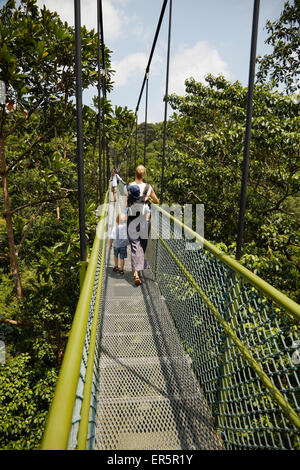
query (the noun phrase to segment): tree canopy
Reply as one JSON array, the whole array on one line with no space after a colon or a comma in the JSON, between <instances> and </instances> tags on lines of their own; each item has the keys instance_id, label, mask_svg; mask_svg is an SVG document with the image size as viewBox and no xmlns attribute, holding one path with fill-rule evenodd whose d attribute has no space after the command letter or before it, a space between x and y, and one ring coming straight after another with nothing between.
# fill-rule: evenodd
<instances>
[{"instance_id":1,"label":"tree canopy","mask_svg":"<svg viewBox=\"0 0 300 470\"><path fill-rule=\"evenodd\" d=\"M7 361L0 369L0 410L1 416L0 447L7 449L30 449L39 447L47 414L79 295L79 260L76 135L74 44L74 29L60 20L59 16L44 7L40 9L34 0L9 1L0 9L0 79L5 82L7 92L6 103L0 110L0 141L2 198L0 225L0 339L5 341ZM87 243L90 248L94 239L96 224L95 211L99 203L99 174L98 115L93 107L83 106L86 231ZM101 104L105 111L105 139L115 146L132 126L134 114L126 108L114 107L102 98ZM84 88L94 85L97 79L97 34L82 27L82 72ZM110 52L105 46L106 78L106 90L112 90ZM94 108L98 104L95 97Z\"/></svg>"},{"instance_id":2,"label":"tree canopy","mask_svg":"<svg viewBox=\"0 0 300 470\"><path fill-rule=\"evenodd\" d=\"M7 101L0 109L0 173L3 196L0 209L0 340L5 340L7 361L0 369L0 412L1 416L0 445L2 449L38 449L79 294L78 266L80 261L78 223L75 90L74 49L74 29L45 7L39 8L34 0L8 0L0 11L0 79L6 83ZM295 84L299 67L299 36L296 31L299 20L299 2L292 6L288 1L278 21L266 24L273 53L261 59L254 99L248 191L242 263L295 300L299 301L300 244L299 239L300 204L299 199L299 116ZM238 82L233 83L222 77L208 75L204 84L192 78L186 81L185 96L171 95L167 98L174 112L167 125L167 154L165 170L165 202L205 204L205 237L233 256L235 252L246 116L247 89ZM102 96L101 103L105 116L102 144L109 145L111 163L117 166L127 182L133 177L135 163L143 163L145 123L139 124L135 143L134 113L126 107L114 106ZM97 97L92 105L83 107L86 231L88 246L92 245L96 227L95 211L99 203L99 166ZM163 123L147 124L146 135L146 156L147 178L160 194ZM97 34L82 27L82 71L84 88L95 85L97 78ZM111 51L105 46L106 80L107 91L112 89ZM273 90L280 83L284 84L286 94Z\"/></svg>"},{"instance_id":3,"label":"tree canopy","mask_svg":"<svg viewBox=\"0 0 300 470\"><path fill-rule=\"evenodd\" d=\"M221 248L230 253L235 253L242 172L243 150L246 117L247 89L238 82L231 83L221 76L207 75L205 85L192 79L186 80L186 92L184 96L172 95L168 98L174 113L168 123L168 135L167 160L165 170L165 201L171 203L202 203L205 208L205 238L221 244ZM251 138L249 175L242 262L272 284L293 298L299 301L299 239L298 230L300 218L299 207L299 124L298 107L293 97L271 90L271 85L255 85ZM147 174L152 183L159 189L161 176L162 126L158 123L151 132L153 138L147 145L146 160ZM144 143L140 141L138 145L140 163Z\"/></svg>"},{"instance_id":4,"label":"tree canopy","mask_svg":"<svg viewBox=\"0 0 300 470\"><path fill-rule=\"evenodd\" d=\"M300 6L299 1L295 0L294 2L285 2L283 10L279 18L275 22L267 21L266 26L266 30L269 35L266 41L272 48L272 52L262 57L258 58L259 68L257 75L259 81L262 83L267 79L271 80L273 86L277 87L282 84L287 93L299 92L300 49L300 37L299 33L300 19Z\"/></svg>"}]
</instances>

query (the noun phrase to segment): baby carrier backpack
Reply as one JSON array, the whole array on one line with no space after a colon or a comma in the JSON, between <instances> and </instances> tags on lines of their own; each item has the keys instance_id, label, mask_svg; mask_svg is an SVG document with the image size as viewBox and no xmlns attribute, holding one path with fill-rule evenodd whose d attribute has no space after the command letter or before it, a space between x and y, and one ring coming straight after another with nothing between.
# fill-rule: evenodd
<instances>
[{"instance_id":1,"label":"baby carrier backpack","mask_svg":"<svg viewBox=\"0 0 300 470\"><path fill-rule=\"evenodd\" d=\"M128 212L128 216L130 217L134 217L138 216L140 212L137 212L137 208L141 209L144 214L144 209L147 204L150 208L150 203L147 201L145 201L150 184L146 182L146 185L142 194L140 196L140 190L138 186L139 185L130 185L127 189L128 195L127 200ZM137 205L133 211L133 207L135 204Z\"/></svg>"}]
</instances>

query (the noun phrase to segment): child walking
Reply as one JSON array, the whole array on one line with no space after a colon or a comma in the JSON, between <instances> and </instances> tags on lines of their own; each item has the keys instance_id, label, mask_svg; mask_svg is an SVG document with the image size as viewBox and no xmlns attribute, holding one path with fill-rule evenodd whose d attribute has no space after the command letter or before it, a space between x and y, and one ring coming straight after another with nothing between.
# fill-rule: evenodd
<instances>
[{"instance_id":1,"label":"child walking","mask_svg":"<svg viewBox=\"0 0 300 470\"><path fill-rule=\"evenodd\" d=\"M112 230L110 242L110 248L114 247L114 266L113 271L116 272L119 270L119 272L122 276L124 274L124 270L125 260L127 257L127 246L129 243L127 236L127 227L126 220L127 218L125 214L118 214L116 218L116 224ZM120 271L118 265L118 259L120 256Z\"/></svg>"}]
</instances>

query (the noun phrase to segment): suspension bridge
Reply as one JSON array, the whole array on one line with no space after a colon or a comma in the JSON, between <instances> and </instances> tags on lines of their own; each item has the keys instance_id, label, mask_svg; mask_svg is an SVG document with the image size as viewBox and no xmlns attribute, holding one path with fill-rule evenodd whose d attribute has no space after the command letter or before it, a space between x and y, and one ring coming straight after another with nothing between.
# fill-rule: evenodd
<instances>
[{"instance_id":1,"label":"suspension bridge","mask_svg":"<svg viewBox=\"0 0 300 470\"><path fill-rule=\"evenodd\" d=\"M41 449L150 450L300 449L300 423L299 334L300 306L243 266L238 259L228 256L158 205L152 205L152 216L158 220L157 236L148 240L146 256L150 268L143 271L141 287L133 286L131 271L126 270L123 278L113 271L113 255L108 242L109 222L123 206L123 186L120 182L117 203L110 203L108 181L110 160L108 152L103 147L103 160L99 163L102 204L93 247L88 260L85 253L83 187L82 140L80 69L80 1L75 0L76 37L79 198L79 209L82 263L80 295L42 442ZM239 233L241 241L243 222L243 199L246 188L247 150L251 120L251 94L259 2L255 0L249 79L248 121L245 138L245 159ZM160 26L168 1L163 4L138 103L137 110L145 85L147 90L149 70ZM100 79L100 45L104 45L102 6L98 0L99 68L99 97L101 92ZM187 239L193 239L197 249L187 249ZM171 1L169 0L169 47L171 33ZM167 64L166 93L168 89L168 68ZM103 129L99 118L99 136ZM163 198L163 175L161 201Z\"/></svg>"}]
</instances>

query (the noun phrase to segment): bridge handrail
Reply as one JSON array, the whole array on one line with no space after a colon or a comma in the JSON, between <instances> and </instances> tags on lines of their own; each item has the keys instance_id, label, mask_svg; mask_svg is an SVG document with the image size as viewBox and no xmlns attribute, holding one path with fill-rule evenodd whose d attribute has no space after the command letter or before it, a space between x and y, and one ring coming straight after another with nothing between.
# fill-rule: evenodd
<instances>
[{"instance_id":1,"label":"bridge handrail","mask_svg":"<svg viewBox=\"0 0 300 470\"><path fill-rule=\"evenodd\" d=\"M243 448L244 442L247 448L268 448L268 435L273 434L271 448L294 448L300 429L299 378L297 374L300 338L299 333L300 306L295 302L202 237L163 207L152 205L152 235L147 246L147 259L154 273L187 354L191 357L194 371L215 418L217 426L230 448ZM242 431L239 420L247 421L247 427ZM295 444L290 444L294 438Z\"/></svg>"},{"instance_id":2,"label":"bridge handrail","mask_svg":"<svg viewBox=\"0 0 300 470\"><path fill-rule=\"evenodd\" d=\"M278 290L241 264L241 263L224 253L217 247L194 231L175 217L170 214L157 204L155 207L163 214L168 217L192 236L209 251L219 259L249 282L268 297L272 299L279 304L293 316L296 321L300 322L300 305Z\"/></svg>"},{"instance_id":3,"label":"bridge handrail","mask_svg":"<svg viewBox=\"0 0 300 470\"><path fill-rule=\"evenodd\" d=\"M97 227L96 234L82 288L73 321L57 383L46 426L41 446L41 450L62 450L67 449L68 445L78 382L79 378L87 327L96 271L101 243L103 248L105 244L103 234L106 221L105 219L107 195L104 203L100 220ZM84 424L80 426L81 444L82 446L82 436L87 434L85 432L86 426L86 416L89 412L86 407L85 401L88 395L90 386L91 379L90 368L91 355L89 353L85 390L83 398ZM93 331L95 330L95 322L92 324L90 345L94 344L95 340ZM98 288L97 292L98 300L101 293Z\"/></svg>"}]
</instances>

